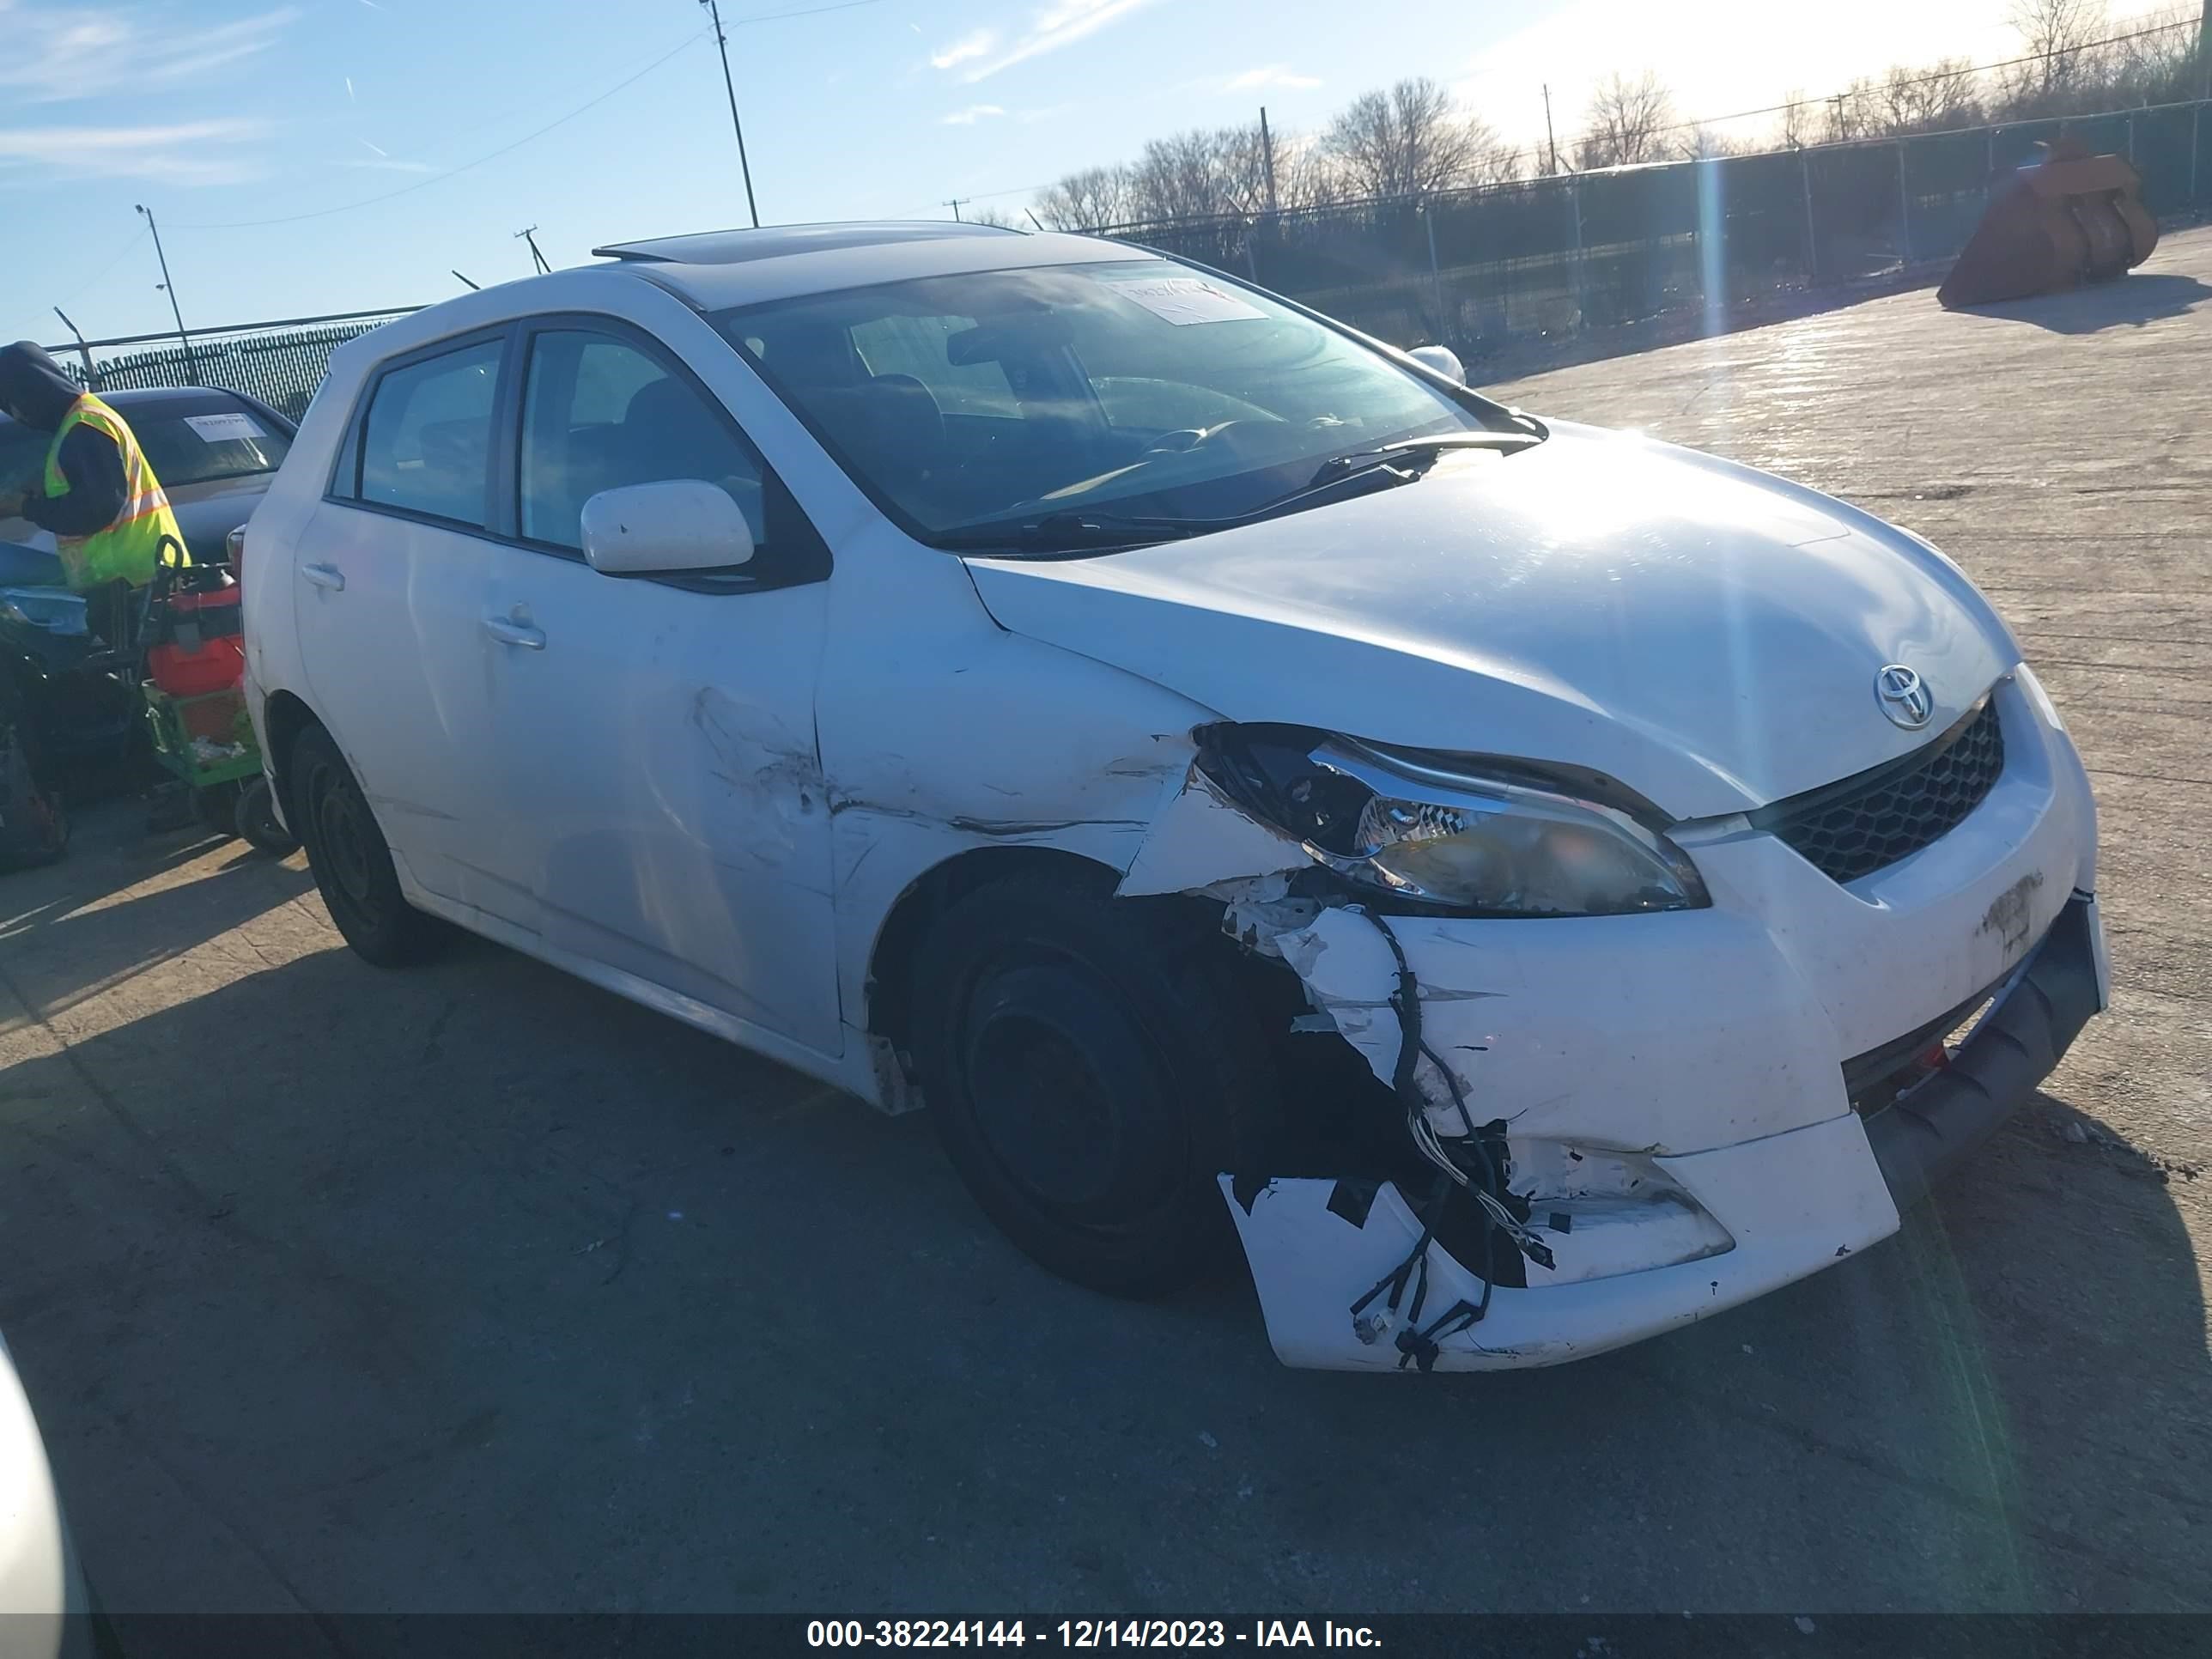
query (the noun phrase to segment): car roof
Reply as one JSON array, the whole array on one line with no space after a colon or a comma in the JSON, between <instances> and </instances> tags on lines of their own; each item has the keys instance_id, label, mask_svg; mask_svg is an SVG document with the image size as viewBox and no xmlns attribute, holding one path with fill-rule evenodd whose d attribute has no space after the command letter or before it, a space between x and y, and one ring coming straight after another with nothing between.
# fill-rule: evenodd
<instances>
[{"instance_id":1,"label":"car roof","mask_svg":"<svg viewBox=\"0 0 2212 1659\"><path fill-rule=\"evenodd\" d=\"M696 308L708 310L914 278L1066 264L1158 258L1150 251L1097 238L939 221L863 222L767 227L611 244L596 250L621 270L665 288Z\"/></svg>"},{"instance_id":2,"label":"car roof","mask_svg":"<svg viewBox=\"0 0 2212 1659\"><path fill-rule=\"evenodd\" d=\"M605 244L596 251L610 262L565 268L454 296L340 343L331 357L330 382L348 386L379 363L452 337L534 315L599 309L611 286L641 283L662 290L696 313L709 314L744 306L913 279L1050 266L1162 258L1153 251L1097 238L1048 232L1030 233L942 221L768 227Z\"/></svg>"},{"instance_id":3,"label":"car roof","mask_svg":"<svg viewBox=\"0 0 2212 1659\"><path fill-rule=\"evenodd\" d=\"M999 237L1020 234L1006 228L953 222L839 222L769 227L683 234L606 246L592 250L595 258L690 264L727 264L799 253L967 237Z\"/></svg>"}]
</instances>

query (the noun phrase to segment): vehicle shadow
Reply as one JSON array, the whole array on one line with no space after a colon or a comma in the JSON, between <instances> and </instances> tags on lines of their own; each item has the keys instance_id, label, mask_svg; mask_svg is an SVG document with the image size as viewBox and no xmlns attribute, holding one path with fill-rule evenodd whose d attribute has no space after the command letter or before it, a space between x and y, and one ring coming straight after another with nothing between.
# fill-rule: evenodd
<instances>
[{"instance_id":1,"label":"vehicle shadow","mask_svg":"<svg viewBox=\"0 0 2212 1659\"><path fill-rule=\"evenodd\" d=\"M119 803L102 811L73 836L69 855L54 865L0 876L0 973L33 1015L52 1016L142 973L230 934L232 930L313 889L313 878L299 856L282 862L253 852L244 842L196 828L158 836L143 834L137 806ZM178 868L227 847L222 863L211 875L176 878ZM219 977L232 977L236 963L224 963Z\"/></svg>"},{"instance_id":2,"label":"vehicle shadow","mask_svg":"<svg viewBox=\"0 0 2212 1659\"><path fill-rule=\"evenodd\" d=\"M814 1611L907 1616L989 1607L1189 1616L1250 1607L1316 1619L1347 1610L2201 1608L2211 1391L2197 1268L2162 1172L2054 1097L2039 1099L1898 1238L1752 1307L1626 1352L1548 1372L1425 1379L1296 1374L1276 1365L1241 1271L1161 1304L1105 1301L1037 1272L985 1224L951 1176L921 1118L883 1120L848 1097L502 951L472 943L420 972L379 974L337 948L315 951L14 1064L0 1092L9 1203L0 1207L1 1312L91 1572L115 1610Z\"/></svg>"},{"instance_id":3,"label":"vehicle shadow","mask_svg":"<svg viewBox=\"0 0 2212 1659\"><path fill-rule=\"evenodd\" d=\"M2086 334L2120 326L2138 326L2190 312L2212 293L2212 287L2195 276L2167 272L2132 272L2112 282L2022 301L1963 307L1968 313L2021 321L2057 334Z\"/></svg>"}]
</instances>

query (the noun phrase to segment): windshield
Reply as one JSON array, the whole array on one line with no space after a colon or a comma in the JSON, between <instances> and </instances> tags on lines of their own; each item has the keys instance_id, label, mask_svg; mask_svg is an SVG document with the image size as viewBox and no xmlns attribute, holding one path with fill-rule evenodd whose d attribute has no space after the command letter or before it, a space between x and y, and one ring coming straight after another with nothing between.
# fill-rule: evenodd
<instances>
[{"instance_id":1,"label":"windshield","mask_svg":"<svg viewBox=\"0 0 2212 1659\"><path fill-rule=\"evenodd\" d=\"M290 439L272 421L233 399L216 395L195 394L155 403L132 399L118 407L163 488L170 489L219 480L274 473L289 451ZM40 489L52 434L25 428L0 416L0 488Z\"/></svg>"},{"instance_id":2,"label":"windshield","mask_svg":"<svg viewBox=\"0 0 2212 1659\"><path fill-rule=\"evenodd\" d=\"M276 471L288 451L290 442L279 428L251 410L226 399L173 409L167 405L142 406L124 411L156 477L167 489Z\"/></svg>"},{"instance_id":3,"label":"windshield","mask_svg":"<svg viewBox=\"0 0 2212 1659\"><path fill-rule=\"evenodd\" d=\"M1217 521L1251 512L1310 481L1321 462L1408 437L1506 428L1503 410L1495 425L1378 353L1262 295L1173 262L1148 258L927 278L766 303L723 313L715 319L876 501L921 538L975 544L977 529L1045 515L1098 513Z\"/></svg>"}]
</instances>

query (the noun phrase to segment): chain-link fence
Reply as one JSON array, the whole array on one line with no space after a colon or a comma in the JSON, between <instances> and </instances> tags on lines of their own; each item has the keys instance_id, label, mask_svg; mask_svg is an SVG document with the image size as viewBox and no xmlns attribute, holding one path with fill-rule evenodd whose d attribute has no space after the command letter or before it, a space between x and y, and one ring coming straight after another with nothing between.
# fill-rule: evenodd
<instances>
[{"instance_id":1,"label":"chain-link fence","mask_svg":"<svg viewBox=\"0 0 2212 1659\"><path fill-rule=\"evenodd\" d=\"M199 385L228 388L256 396L296 422L325 378L330 356L337 346L416 308L404 308L308 318L176 335L172 333L65 343L47 348L79 381L96 391Z\"/></svg>"},{"instance_id":2,"label":"chain-link fence","mask_svg":"<svg viewBox=\"0 0 2212 1659\"><path fill-rule=\"evenodd\" d=\"M1462 191L1230 219L1110 227L1103 233L1236 272L1398 344L1442 341L1473 361L1530 336L1571 336L1684 307L1717 313L1784 291L1911 276L1954 258L1980 219L1994 184L2064 131L2094 151L2127 155L2142 175L2146 206L2166 217L2212 206L2212 118L2201 101L2112 113L1537 179Z\"/></svg>"}]
</instances>

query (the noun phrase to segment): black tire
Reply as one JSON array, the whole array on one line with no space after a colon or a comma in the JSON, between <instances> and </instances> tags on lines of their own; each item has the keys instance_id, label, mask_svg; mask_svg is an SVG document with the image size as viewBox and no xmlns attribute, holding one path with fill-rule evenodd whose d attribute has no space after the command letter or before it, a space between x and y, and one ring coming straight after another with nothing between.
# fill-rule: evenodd
<instances>
[{"instance_id":1,"label":"black tire","mask_svg":"<svg viewBox=\"0 0 2212 1659\"><path fill-rule=\"evenodd\" d=\"M234 834L240 788L235 781L202 787L192 791L191 801L193 812L203 825L222 835Z\"/></svg>"},{"instance_id":2,"label":"black tire","mask_svg":"<svg viewBox=\"0 0 2212 1659\"><path fill-rule=\"evenodd\" d=\"M913 1049L925 1095L946 1153L983 1211L1024 1251L1054 1273L1098 1291L1130 1297L1161 1295L1191 1279L1212 1262L1231 1232L1218 1174L1259 1168L1279 1111L1268 1050L1231 973L1234 947L1173 900L1118 900L1060 881L1023 877L982 888L958 900L938 921L915 956Z\"/></svg>"},{"instance_id":3,"label":"black tire","mask_svg":"<svg viewBox=\"0 0 2212 1659\"><path fill-rule=\"evenodd\" d=\"M289 856L300 845L297 838L277 821L274 808L274 795L265 777L257 777L247 782L240 791L235 805L234 829L239 836L257 850L276 858Z\"/></svg>"},{"instance_id":4,"label":"black tire","mask_svg":"<svg viewBox=\"0 0 2212 1659\"><path fill-rule=\"evenodd\" d=\"M434 953L447 936L441 923L408 905L399 888L387 846L367 801L334 742L321 726L308 726L295 740L289 760L292 822L297 826L321 896L335 925L353 951L375 966L392 968L412 964Z\"/></svg>"}]
</instances>

